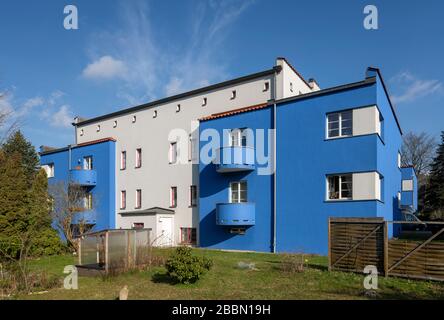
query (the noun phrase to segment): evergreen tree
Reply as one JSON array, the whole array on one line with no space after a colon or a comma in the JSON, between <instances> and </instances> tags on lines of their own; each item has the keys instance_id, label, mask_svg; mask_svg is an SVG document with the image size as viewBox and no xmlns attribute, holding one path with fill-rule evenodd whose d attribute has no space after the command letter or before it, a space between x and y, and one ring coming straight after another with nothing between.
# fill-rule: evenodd
<instances>
[{"instance_id":1,"label":"evergreen tree","mask_svg":"<svg viewBox=\"0 0 444 320\"><path fill-rule=\"evenodd\" d=\"M444 210L444 131L442 131L441 136L441 142L437 149L437 152L432 164L430 174L429 180L429 184L427 188L426 203L427 209L433 211L437 211Z\"/></svg>"},{"instance_id":2,"label":"evergreen tree","mask_svg":"<svg viewBox=\"0 0 444 320\"><path fill-rule=\"evenodd\" d=\"M9 137L2 147L3 152L4 152L6 157L12 156L12 154L16 153L20 154L22 166L28 182L29 187L31 185L37 171L36 171L39 165L39 158L37 153L35 149L30 142L27 141L19 129Z\"/></svg>"}]
</instances>

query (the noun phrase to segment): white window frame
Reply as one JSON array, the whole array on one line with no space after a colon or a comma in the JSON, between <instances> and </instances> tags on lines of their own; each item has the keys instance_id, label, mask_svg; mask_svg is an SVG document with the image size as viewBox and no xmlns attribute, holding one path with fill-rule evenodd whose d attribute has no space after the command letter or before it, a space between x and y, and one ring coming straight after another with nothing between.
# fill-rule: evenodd
<instances>
[{"instance_id":1,"label":"white window frame","mask_svg":"<svg viewBox=\"0 0 444 320\"><path fill-rule=\"evenodd\" d=\"M177 186L171 186L170 189L170 208L176 208L177 206L177 196L178 198Z\"/></svg>"},{"instance_id":2,"label":"white window frame","mask_svg":"<svg viewBox=\"0 0 444 320\"><path fill-rule=\"evenodd\" d=\"M91 156L85 156L83 159L83 169L86 170L93 170L93 157Z\"/></svg>"},{"instance_id":3,"label":"white window frame","mask_svg":"<svg viewBox=\"0 0 444 320\"><path fill-rule=\"evenodd\" d=\"M401 154L398 150L397 159L397 163L399 170L402 166L402 159Z\"/></svg>"},{"instance_id":4,"label":"white window frame","mask_svg":"<svg viewBox=\"0 0 444 320\"><path fill-rule=\"evenodd\" d=\"M248 184L246 180L242 180L240 181L236 181L230 182L229 187L229 203L247 203L248 201ZM237 185L237 201L234 201L233 198L233 185ZM244 201L240 201L243 199L241 197L242 191L245 191L245 197ZM245 190L242 190L240 186L245 185Z\"/></svg>"},{"instance_id":5,"label":"white window frame","mask_svg":"<svg viewBox=\"0 0 444 320\"><path fill-rule=\"evenodd\" d=\"M84 209L87 210L92 210L93 208L93 197L92 193L86 193L84 197Z\"/></svg>"},{"instance_id":6,"label":"white window frame","mask_svg":"<svg viewBox=\"0 0 444 320\"><path fill-rule=\"evenodd\" d=\"M170 143L169 158L169 163L172 164L176 164L177 162L178 157L177 142L172 142Z\"/></svg>"},{"instance_id":7,"label":"white window frame","mask_svg":"<svg viewBox=\"0 0 444 320\"><path fill-rule=\"evenodd\" d=\"M120 195L120 209L126 209L126 190L121 190Z\"/></svg>"},{"instance_id":8,"label":"white window frame","mask_svg":"<svg viewBox=\"0 0 444 320\"><path fill-rule=\"evenodd\" d=\"M140 209L142 206L142 190L140 189L136 189L136 202L135 209Z\"/></svg>"},{"instance_id":9,"label":"white window frame","mask_svg":"<svg viewBox=\"0 0 444 320\"><path fill-rule=\"evenodd\" d=\"M191 185L189 189L189 206L192 207L196 207L197 205L197 186L195 185Z\"/></svg>"},{"instance_id":10,"label":"white window frame","mask_svg":"<svg viewBox=\"0 0 444 320\"><path fill-rule=\"evenodd\" d=\"M327 175L326 180L326 201L330 201L353 200L353 174L336 174L334 175ZM335 178L333 177L338 177L339 179L339 183L338 198L336 199L331 199L330 196L330 178ZM342 190L342 185L343 181L342 180L344 176L350 177L351 184L351 188L350 193L351 193L351 197L343 197L342 194L343 188Z\"/></svg>"},{"instance_id":11,"label":"white window frame","mask_svg":"<svg viewBox=\"0 0 444 320\"><path fill-rule=\"evenodd\" d=\"M136 151L136 159L135 168L141 168L142 166L142 148L137 148Z\"/></svg>"},{"instance_id":12,"label":"white window frame","mask_svg":"<svg viewBox=\"0 0 444 320\"><path fill-rule=\"evenodd\" d=\"M229 146L232 147L246 147L247 145L247 137L244 133L246 130L246 128L238 128L236 129L232 129L229 133Z\"/></svg>"},{"instance_id":13,"label":"white window frame","mask_svg":"<svg viewBox=\"0 0 444 320\"><path fill-rule=\"evenodd\" d=\"M326 138L329 139L333 139L347 137L352 137L353 135L353 110L344 110L344 111L328 113L326 116ZM334 115L338 115L338 127L339 135L335 136L330 136L329 123L330 123L329 118L329 117ZM346 113L351 113L351 133L349 134L343 134L342 131L343 131L342 122L343 114Z\"/></svg>"},{"instance_id":14,"label":"white window frame","mask_svg":"<svg viewBox=\"0 0 444 320\"><path fill-rule=\"evenodd\" d=\"M412 179L404 179L406 180L402 180L402 191L409 192L413 191L414 187L414 183Z\"/></svg>"},{"instance_id":15,"label":"white window frame","mask_svg":"<svg viewBox=\"0 0 444 320\"><path fill-rule=\"evenodd\" d=\"M121 151L120 164L120 170L126 170L127 159L126 152L127 151Z\"/></svg>"},{"instance_id":16,"label":"white window frame","mask_svg":"<svg viewBox=\"0 0 444 320\"><path fill-rule=\"evenodd\" d=\"M47 175L47 178L53 178L55 173L55 168L54 163L50 163L50 164L43 165L42 167L45 171Z\"/></svg>"}]
</instances>

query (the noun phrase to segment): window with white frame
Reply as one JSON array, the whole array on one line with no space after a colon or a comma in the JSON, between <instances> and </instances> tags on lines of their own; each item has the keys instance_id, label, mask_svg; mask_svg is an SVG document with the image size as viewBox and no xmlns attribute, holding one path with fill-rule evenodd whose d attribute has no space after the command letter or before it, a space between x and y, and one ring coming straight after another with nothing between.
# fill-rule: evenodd
<instances>
[{"instance_id":1,"label":"window with white frame","mask_svg":"<svg viewBox=\"0 0 444 320\"><path fill-rule=\"evenodd\" d=\"M171 164L175 164L177 161L177 142L172 142L171 144L170 142L169 159L169 163Z\"/></svg>"},{"instance_id":2,"label":"window with white frame","mask_svg":"<svg viewBox=\"0 0 444 320\"><path fill-rule=\"evenodd\" d=\"M247 202L247 182L245 181L241 181L237 182L231 182L230 185L230 203L242 203Z\"/></svg>"},{"instance_id":3,"label":"window with white frame","mask_svg":"<svg viewBox=\"0 0 444 320\"><path fill-rule=\"evenodd\" d=\"M353 195L352 190L353 187L352 182L353 181L352 174L348 174L344 175L332 175L327 177L328 191L327 200L348 200L352 199Z\"/></svg>"},{"instance_id":4,"label":"window with white frame","mask_svg":"<svg viewBox=\"0 0 444 320\"><path fill-rule=\"evenodd\" d=\"M352 130L353 124L353 116L352 110L347 111L327 114L327 137L330 138L343 137L352 136L353 132Z\"/></svg>"},{"instance_id":5,"label":"window with white frame","mask_svg":"<svg viewBox=\"0 0 444 320\"><path fill-rule=\"evenodd\" d=\"M173 208L177 207L177 188L178 187L174 186L170 188L170 207Z\"/></svg>"},{"instance_id":6,"label":"window with white frame","mask_svg":"<svg viewBox=\"0 0 444 320\"><path fill-rule=\"evenodd\" d=\"M197 186L193 185L191 187L190 185L189 196L189 204L191 207L195 207L197 204Z\"/></svg>"},{"instance_id":7,"label":"window with white frame","mask_svg":"<svg viewBox=\"0 0 444 320\"><path fill-rule=\"evenodd\" d=\"M54 165L52 162L51 164L47 164L42 166L42 167L45 171L46 173L48 178L53 178L54 176Z\"/></svg>"},{"instance_id":8,"label":"window with white frame","mask_svg":"<svg viewBox=\"0 0 444 320\"><path fill-rule=\"evenodd\" d=\"M93 170L93 160L92 156L88 156L83 158L83 169L86 170Z\"/></svg>"},{"instance_id":9,"label":"window with white frame","mask_svg":"<svg viewBox=\"0 0 444 320\"><path fill-rule=\"evenodd\" d=\"M138 209L140 209L142 206L142 191L141 189L137 189L136 192L136 204L135 208Z\"/></svg>"},{"instance_id":10,"label":"window with white frame","mask_svg":"<svg viewBox=\"0 0 444 320\"><path fill-rule=\"evenodd\" d=\"M93 208L93 197L92 193L87 193L84 197L84 209L87 210L92 210Z\"/></svg>"},{"instance_id":11,"label":"window with white frame","mask_svg":"<svg viewBox=\"0 0 444 320\"><path fill-rule=\"evenodd\" d=\"M142 150L141 148L137 148L136 151L136 166L134 167L139 168L142 166Z\"/></svg>"},{"instance_id":12,"label":"window with white frame","mask_svg":"<svg viewBox=\"0 0 444 320\"><path fill-rule=\"evenodd\" d=\"M397 195L398 204L398 208L401 208L401 192L398 192Z\"/></svg>"},{"instance_id":13,"label":"window with white frame","mask_svg":"<svg viewBox=\"0 0 444 320\"><path fill-rule=\"evenodd\" d=\"M120 162L120 168L121 170L125 170L126 168L126 151L122 151L121 153Z\"/></svg>"},{"instance_id":14,"label":"window with white frame","mask_svg":"<svg viewBox=\"0 0 444 320\"><path fill-rule=\"evenodd\" d=\"M397 162L398 168L401 168L402 164L402 159L401 154L402 153L398 152L397 157Z\"/></svg>"},{"instance_id":15,"label":"window with white frame","mask_svg":"<svg viewBox=\"0 0 444 320\"><path fill-rule=\"evenodd\" d=\"M120 209L125 209L126 207L126 190L122 190L121 192L120 203Z\"/></svg>"},{"instance_id":16,"label":"window with white frame","mask_svg":"<svg viewBox=\"0 0 444 320\"><path fill-rule=\"evenodd\" d=\"M402 180L402 191L413 191L413 180L409 179L411 180Z\"/></svg>"},{"instance_id":17,"label":"window with white frame","mask_svg":"<svg viewBox=\"0 0 444 320\"><path fill-rule=\"evenodd\" d=\"M232 129L230 132L230 146L234 147L239 146L247 146L247 142L246 129L244 128L240 128L242 129Z\"/></svg>"}]
</instances>

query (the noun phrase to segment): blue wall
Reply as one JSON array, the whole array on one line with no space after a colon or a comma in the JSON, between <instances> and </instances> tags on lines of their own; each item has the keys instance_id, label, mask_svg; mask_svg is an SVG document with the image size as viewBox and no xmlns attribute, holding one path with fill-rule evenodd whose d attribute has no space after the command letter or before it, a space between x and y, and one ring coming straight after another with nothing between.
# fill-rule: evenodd
<instances>
[{"instance_id":1,"label":"blue wall","mask_svg":"<svg viewBox=\"0 0 444 320\"><path fill-rule=\"evenodd\" d=\"M106 141L104 142L71 148L71 168L74 169L78 166L83 166L83 158L89 156L93 156L93 168L97 173L97 182L96 186L88 187L93 196L93 210L82 212L88 219L92 219L96 221L94 231L111 228L115 228L115 141ZM42 154L40 161L42 165L54 163L54 177L47 180L50 185L62 181L66 184L69 180L69 153L67 149L51 153Z\"/></svg>"},{"instance_id":2,"label":"blue wall","mask_svg":"<svg viewBox=\"0 0 444 320\"><path fill-rule=\"evenodd\" d=\"M328 238L328 217L383 217L387 220L393 220L398 213L397 192L401 190L401 172L397 165L397 154L401 144L401 134L396 123L378 74L373 74L377 77L375 82L353 88L294 100L278 104L277 119L277 248L277 252L301 252L327 254ZM221 227L215 224L214 210L217 202L228 201L228 184L230 179L235 180L241 178L235 175L230 176L217 173L212 167L200 164L200 188L201 192L200 207L200 244L204 247L247 250L270 251L272 245L273 193L273 176L258 176L255 170L244 177L248 181L249 199L256 202L256 225L247 230L246 235L230 235ZM383 175L382 200L326 202L326 174L366 172L375 171ZM375 134L330 140L325 140L326 113L377 105L384 119L381 137ZM248 127L249 128L271 128L273 119L272 107L233 116L202 122L200 129L213 128L220 132L224 129Z\"/></svg>"},{"instance_id":3,"label":"blue wall","mask_svg":"<svg viewBox=\"0 0 444 320\"><path fill-rule=\"evenodd\" d=\"M270 251L270 238L272 234L272 218L269 214L272 210L272 175L257 175L257 168L253 171L234 173L218 173L214 164L207 164L200 163L199 169L200 191L199 211L200 215L199 234L200 246L213 248L236 249L260 251ZM229 232L229 227L216 225L216 203L229 203L229 183L241 180L247 181L248 189L247 201L255 203L256 212L255 225L248 228L245 235L236 235ZM267 129L271 127L271 111L269 108L264 110L240 114L235 117L222 118L217 121L201 122L200 131L210 128L217 130L222 138L224 129L239 128L247 127L253 129ZM266 143L266 150L269 144Z\"/></svg>"},{"instance_id":4,"label":"blue wall","mask_svg":"<svg viewBox=\"0 0 444 320\"><path fill-rule=\"evenodd\" d=\"M404 206L408 206L412 207L416 212L418 208L418 186L417 179L415 171L413 167L403 167L401 170L402 176L402 180L413 180L413 191L402 191L401 200L401 205Z\"/></svg>"}]
</instances>

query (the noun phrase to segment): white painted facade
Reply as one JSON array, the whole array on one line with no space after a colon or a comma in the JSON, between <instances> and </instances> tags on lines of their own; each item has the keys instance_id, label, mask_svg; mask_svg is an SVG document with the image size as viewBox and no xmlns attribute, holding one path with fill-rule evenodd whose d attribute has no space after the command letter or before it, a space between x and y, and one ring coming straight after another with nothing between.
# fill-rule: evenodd
<instances>
[{"instance_id":1,"label":"white painted facade","mask_svg":"<svg viewBox=\"0 0 444 320\"><path fill-rule=\"evenodd\" d=\"M76 125L76 144L109 137L116 138L116 202L115 206L116 228L132 228L134 223L143 223L145 228L152 228L156 237L160 237L163 231L171 234L171 245L180 243L180 228L199 228L198 206L190 206L190 186L195 185L199 194L199 183L198 164L192 164L190 160L187 164L170 164L169 158L170 144L173 140L168 138L171 131L175 129L184 129L188 134L192 134L192 123L196 124L197 119L213 114L264 103L275 97L280 99L319 90L315 81L307 82L282 58L278 58L276 64L282 67L281 72L263 76L192 95L187 95L163 103L141 108L134 112L123 112L115 116L110 115L84 124L81 122ZM120 212L133 212L154 207L170 209L170 187L177 187L177 206L173 208L175 214L167 215L121 215ZM136 169L136 149L142 149L142 166ZM126 190L126 209L120 209L120 192ZM142 190L141 208L136 210L136 189ZM126 151L126 170L120 170L121 151ZM171 231L166 226L169 220L172 226ZM181 148L179 152L189 152Z\"/></svg>"}]
</instances>

